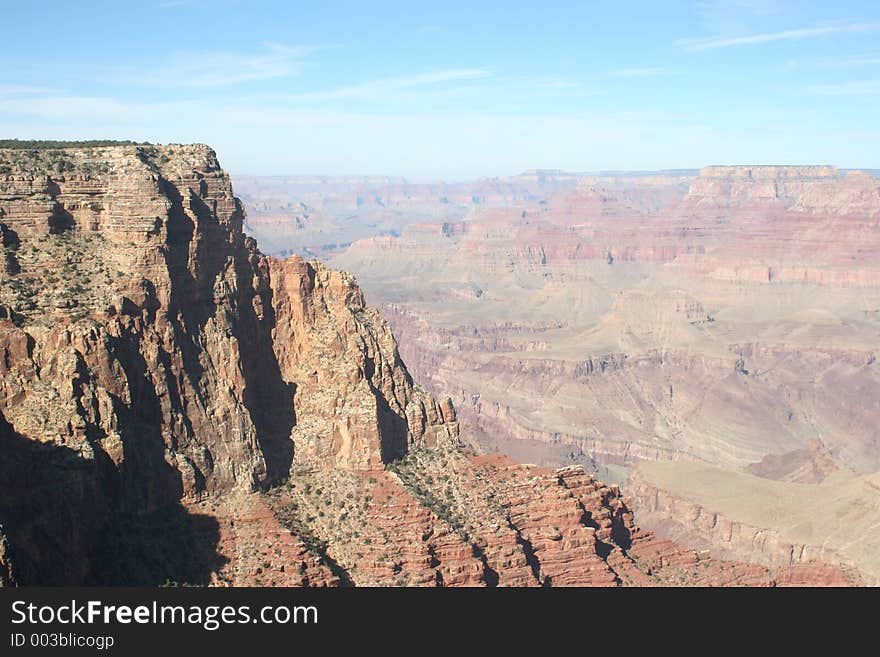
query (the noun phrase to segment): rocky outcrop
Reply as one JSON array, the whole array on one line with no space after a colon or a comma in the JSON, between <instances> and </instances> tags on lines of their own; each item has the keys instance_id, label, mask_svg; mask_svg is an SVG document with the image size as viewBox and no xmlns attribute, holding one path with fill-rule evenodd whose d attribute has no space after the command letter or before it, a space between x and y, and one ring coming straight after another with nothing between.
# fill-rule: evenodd
<instances>
[{"instance_id":1,"label":"rocky outcrop","mask_svg":"<svg viewBox=\"0 0 880 657\"><path fill-rule=\"evenodd\" d=\"M419 448L384 471L365 472L337 471L317 477L312 473L297 473L286 486L273 490L270 503L277 517L295 535L310 536L312 544L320 546L322 558L339 572L345 585L464 586L508 587L705 585L773 586L787 583L848 585L853 581L844 573L825 563L793 570L713 559L708 553L689 550L637 527L628 504L617 488L604 485L577 466L557 470L517 464L501 456L465 456L460 450Z\"/></svg>"},{"instance_id":2,"label":"rocky outcrop","mask_svg":"<svg viewBox=\"0 0 880 657\"><path fill-rule=\"evenodd\" d=\"M215 518L218 525L215 567L210 574L208 583L212 586L251 586L336 587L342 583L337 571L306 537L300 536L281 524L267 504L264 495L236 493L207 499L188 505L188 512L194 515Z\"/></svg>"},{"instance_id":3,"label":"rocky outcrop","mask_svg":"<svg viewBox=\"0 0 880 657\"><path fill-rule=\"evenodd\" d=\"M456 441L457 429L451 407L439 405L414 386L400 361L390 332L375 312L367 310L351 279L297 259L282 263L263 257L242 231L244 212L213 152L209 147L172 145L0 151L0 215L7 266L0 284L0 306L7 309L0 323L0 408L8 450L21 454L20 460L4 459L0 486L6 492L0 509L23 582L101 581L94 555L102 551L103 528L121 516L140 516L215 494L252 490L288 476L295 448L319 467L376 466L404 454L411 444ZM17 485L23 471L40 470L41 450L72 464L59 469L59 479L73 491L59 510L41 500L25 503L30 485ZM58 559L51 546L69 528L68 553L75 568L66 565L63 576L46 563ZM65 513L78 521L65 528L58 516ZM55 537L37 542L36 528ZM40 550L22 547L40 542Z\"/></svg>"},{"instance_id":4,"label":"rocky outcrop","mask_svg":"<svg viewBox=\"0 0 880 657\"><path fill-rule=\"evenodd\" d=\"M296 259L284 261L267 260L272 299L271 311L274 315L273 344L282 379L295 387L294 408L297 421L292 433L299 462L311 461L317 467L344 467L352 469L379 469L382 464L400 457L414 444L437 445L455 441L458 435L454 410L448 402L441 405L415 386L398 353L396 342L384 320L375 309L367 309L360 289L350 275Z\"/></svg>"},{"instance_id":5,"label":"rocky outcrop","mask_svg":"<svg viewBox=\"0 0 880 657\"><path fill-rule=\"evenodd\" d=\"M267 465L257 437L258 413L249 411L245 390L253 373L238 362L238 341L248 339L253 354L268 350L267 327L261 327L249 303L256 294L250 263L254 249L240 232L243 213L212 150L200 146L128 147L27 152L7 151L1 155L13 171L0 181L0 201L7 229L16 233L20 242L15 250L22 271L4 281L3 294L21 318L17 325L4 325L2 343L6 353L2 410L15 429L26 436L97 453L118 466L126 507L147 510L184 496L239 486L249 488L267 478ZM178 491L140 481L139 470L155 470L161 461L178 481Z\"/></svg>"}]
</instances>

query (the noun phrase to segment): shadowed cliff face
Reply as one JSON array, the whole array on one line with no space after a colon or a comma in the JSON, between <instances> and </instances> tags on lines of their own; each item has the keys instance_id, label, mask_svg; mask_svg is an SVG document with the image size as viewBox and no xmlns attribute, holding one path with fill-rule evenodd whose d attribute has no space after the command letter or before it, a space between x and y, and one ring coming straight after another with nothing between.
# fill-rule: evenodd
<instances>
[{"instance_id":1,"label":"shadowed cliff face","mask_svg":"<svg viewBox=\"0 0 880 657\"><path fill-rule=\"evenodd\" d=\"M74 451L64 447L32 441L16 433L0 414L0 447L4 456L0 463L0 484L4 493L0 499L0 515L7 538L4 557L9 573L14 573L15 580L23 582L68 584L86 581L89 571L87 560L89 535L98 523L97 484L94 464L82 461ZM75 558L70 561L62 557L69 553Z\"/></svg>"},{"instance_id":2,"label":"shadowed cliff face","mask_svg":"<svg viewBox=\"0 0 880 657\"><path fill-rule=\"evenodd\" d=\"M0 448L4 457L0 463L0 490L4 491L0 504L3 532L7 535L0 556L6 585L14 582L35 585L109 584L142 585L160 585L170 581L206 584L225 559L215 552L219 534L216 520L208 515L191 514L180 503L166 505L161 511L148 514L131 513L117 507L120 499L113 483L102 479L112 471L105 463L83 459L79 453L66 447L30 440L16 433L0 414Z\"/></svg>"},{"instance_id":3,"label":"shadowed cliff face","mask_svg":"<svg viewBox=\"0 0 880 657\"><path fill-rule=\"evenodd\" d=\"M376 312L367 310L352 278L300 260L281 262L265 258L242 232L243 211L212 150L204 146L120 147L0 152L6 174L0 176L0 219L4 268L0 274L0 403L5 443L35 482L45 482L45 492L32 496L27 480L4 481L4 531L21 582L123 581L142 584L165 581L155 564L168 563L166 577L200 583L216 565L211 544L218 538L209 520L190 516L179 505L211 494L252 490L287 477L297 449L312 468L377 466L405 454L411 444L456 440L455 418L415 386L400 361L390 332ZM153 535L174 535L182 544L164 546L146 538ZM72 493L53 492L53 470ZM6 459L4 477L15 478L22 472ZM71 506L52 509L53 494Z\"/></svg>"}]
</instances>

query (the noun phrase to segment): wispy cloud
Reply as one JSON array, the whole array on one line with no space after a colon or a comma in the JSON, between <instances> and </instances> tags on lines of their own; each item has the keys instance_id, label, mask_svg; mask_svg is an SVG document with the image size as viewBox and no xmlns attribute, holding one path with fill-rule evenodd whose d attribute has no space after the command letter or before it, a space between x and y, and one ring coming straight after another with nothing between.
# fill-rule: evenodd
<instances>
[{"instance_id":1,"label":"wispy cloud","mask_svg":"<svg viewBox=\"0 0 880 657\"><path fill-rule=\"evenodd\" d=\"M812 27L732 37L716 37L692 39L677 40L675 44L689 51L697 51L776 42L781 41L800 40L838 34L872 32L880 29L880 23L855 22Z\"/></svg>"},{"instance_id":2,"label":"wispy cloud","mask_svg":"<svg viewBox=\"0 0 880 657\"><path fill-rule=\"evenodd\" d=\"M808 88L814 94L835 96L846 95L873 95L880 94L880 80L863 80L829 84L815 85Z\"/></svg>"},{"instance_id":3,"label":"wispy cloud","mask_svg":"<svg viewBox=\"0 0 880 657\"><path fill-rule=\"evenodd\" d=\"M296 76L303 69L305 57L319 48L312 46L293 47L274 43L264 43L259 51L253 52L206 51L172 53L151 71L126 71L117 75L119 80L133 85L161 88L203 88L227 86L254 81Z\"/></svg>"},{"instance_id":4,"label":"wispy cloud","mask_svg":"<svg viewBox=\"0 0 880 657\"><path fill-rule=\"evenodd\" d=\"M607 73L607 77L622 78L655 77L673 75L674 72L661 67L648 67L644 68L633 68L614 70Z\"/></svg>"},{"instance_id":5,"label":"wispy cloud","mask_svg":"<svg viewBox=\"0 0 880 657\"><path fill-rule=\"evenodd\" d=\"M436 85L451 82L458 82L490 77L490 72L482 68L469 68L467 69L441 70L411 75L385 78L374 80L324 91L300 93L291 95L291 99L317 101L358 98L359 99L381 98L385 95L399 91Z\"/></svg>"}]
</instances>

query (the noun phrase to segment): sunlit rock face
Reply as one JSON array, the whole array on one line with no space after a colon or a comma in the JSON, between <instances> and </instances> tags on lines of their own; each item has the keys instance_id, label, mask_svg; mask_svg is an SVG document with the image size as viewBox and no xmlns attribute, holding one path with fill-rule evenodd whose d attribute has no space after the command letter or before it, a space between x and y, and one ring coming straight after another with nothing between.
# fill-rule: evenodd
<instances>
[{"instance_id":1,"label":"sunlit rock face","mask_svg":"<svg viewBox=\"0 0 880 657\"><path fill-rule=\"evenodd\" d=\"M416 444L438 445L458 440L454 416L413 384L398 355L392 334L377 313L364 307L362 296L350 277L298 259L281 262L264 257L241 229L245 214L212 150L202 144L0 151L0 227L5 265L0 283L0 406L5 436L22 462L6 459L9 481L19 481L41 459L59 460L59 486L69 486L71 509L41 505L35 522L46 514L70 514L34 528L28 519L28 486L4 488L7 538L15 550L19 520L25 532L72 530L70 579L88 578L91 537L114 514L150 514L172 505L230 491L251 491L287 477L296 452L315 467L378 468ZM47 541L18 562L22 571L50 557L60 546ZM26 572L24 580L52 579L49 573Z\"/></svg>"}]
</instances>

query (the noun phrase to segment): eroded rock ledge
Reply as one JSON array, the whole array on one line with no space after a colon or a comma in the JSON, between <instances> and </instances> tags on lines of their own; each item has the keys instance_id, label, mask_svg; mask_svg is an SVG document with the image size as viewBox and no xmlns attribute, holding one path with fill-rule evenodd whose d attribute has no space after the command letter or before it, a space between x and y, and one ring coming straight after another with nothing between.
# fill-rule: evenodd
<instances>
[{"instance_id":1,"label":"eroded rock ledge","mask_svg":"<svg viewBox=\"0 0 880 657\"><path fill-rule=\"evenodd\" d=\"M853 582L876 583L876 560L869 556L857 559L858 551L837 549L848 539L843 530L838 529L839 536L820 544L796 540L791 537L791 528L776 530L728 517L723 512L713 509L678 492L666 490L637 468L631 477L627 488L632 505L643 524L674 540L704 547L720 558L743 560L772 568L807 567L812 570L819 564L837 564L836 570ZM811 497L804 496L803 503L813 509L813 522L827 521L839 524L845 513L832 520L822 519L829 510L810 504ZM852 502L867 507L871 504L870 499ZM836 492L830 489L821 494L831 497ZM730 486L720 481L717 485L728 490ZM772 500L764 500L767 506L773 506ZM688 476L686 471L679 476Z\"/></svg>"}]
</instances>

